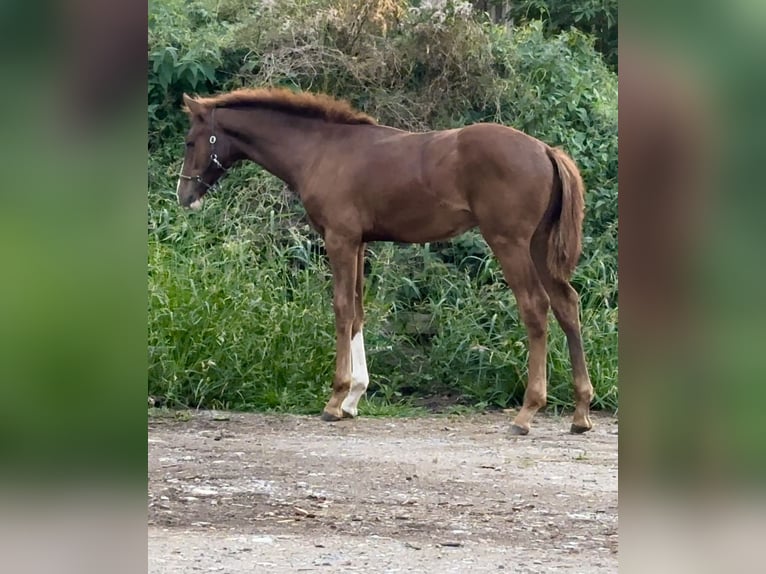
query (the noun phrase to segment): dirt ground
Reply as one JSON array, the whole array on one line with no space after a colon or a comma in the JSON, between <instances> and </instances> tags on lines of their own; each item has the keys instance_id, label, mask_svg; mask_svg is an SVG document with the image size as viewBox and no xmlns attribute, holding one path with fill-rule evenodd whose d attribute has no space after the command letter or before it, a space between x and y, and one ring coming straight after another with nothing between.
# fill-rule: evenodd
<instances>
[{"instance_id":1,"label":"dirt ground","mask_svg":"<svg viewBox=\"0 0 766 574\"><path fill-rule=\"evenodd\" d=\"M318 572L525 573L571 572L582 573L617 572L617 420L608 416L594 416L595 430L584 435L569 435L569 418L537 416L527 437L514 437L507 432L512 415L505 413L401 419L361 418L328 425L315 417L239 414L204 412L183 421L170 415L149 417L149 571L154 574L198 572L254 573Z\"/></svg>"}]
</instances>

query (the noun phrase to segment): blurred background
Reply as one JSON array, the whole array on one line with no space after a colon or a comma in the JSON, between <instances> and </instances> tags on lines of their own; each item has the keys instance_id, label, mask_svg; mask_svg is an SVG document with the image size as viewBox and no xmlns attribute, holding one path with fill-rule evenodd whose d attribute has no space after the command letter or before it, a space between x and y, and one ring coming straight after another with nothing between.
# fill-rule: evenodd
<instances>
[{"instance_id":1,"label":"blurred background","mask_svg":"<svg viewBox=\"0 0 766 574\"><path fill-rule=\"evenodd\" d=\"M637 572L760 571L758 544L766 531L762 489L766 459L762 410L766 394L760 329L764 322L762 244L763 185L758 169L763 157L762 133L765 116L762 108L765 7L748 1L718 2L630 2L620 6L620 275L622 281L620 339L621 406L620 471L621 569Z\"/></svg>"},{"instance_id":2,"label":"blurred background","mask_svg":"<svg viewBox=\"0 0 766 574\"><path fill-rule=\"evenodd\" d=\"M0 6L0 60L3 77L1 95L3 126L0 142L0 347L0 547L4 570L19 572L140 572L146 568L146 224L146 3L70 0L63 2L3 2Z\"/></svg>"}]
</instances>

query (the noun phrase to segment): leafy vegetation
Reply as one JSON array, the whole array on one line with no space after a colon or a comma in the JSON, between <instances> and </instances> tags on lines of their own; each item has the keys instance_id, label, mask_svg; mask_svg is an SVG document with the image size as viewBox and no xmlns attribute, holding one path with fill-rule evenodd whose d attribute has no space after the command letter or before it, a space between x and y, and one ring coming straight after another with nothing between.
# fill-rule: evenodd
<instances>
[{"instance_id":1,"label":"leafy vegetation","mask_svg":"<svg viewBox=\"0 0 766 574\"><path fill-rule=\"evenodd\" d=\"M583 334L598 407L613 409L617 404L617 80L588 35L574 28L550 35L546 22L530 21L512 29L494 24L463 2L421 2L415 7L401 0L165 0L150 2L149 43L149 391L179 406L318 412L327 399L334 366L334 331L331 302L331 279L319 237L306 226L301 205L278 180L250 163L232 171L201 212L186 213L176 206L174 192L187 122L180 109L182 92L205 94L243 86L276 85L323 92L343 98L386 124L413 130L448 128L485 120L508 124L568 151L579 164L588 187L584 253L573 281L581 295ZM370 245L368 249L365 334L372 382L364 412L414 411L418 398L438 394L474 408L507 407L521 401L526 377L526 335L498 265L478 233L473 232L449 242L419 246ZM571 375L565 339L552 317L549 344L549 403L558 409L572 405Z\"/></svg>"},{"instance_id":2,"label":"leafy vegetation","mask_svg":"<svg viewBox=\"0 0 766 574\"><path fill-rule=\"evenodd\" d=\"M510 17L519 22L526 22L532 20L544 20L547 34L556 34L573 26L595 38L595 47L604 57L607 63L616 70L618 63L618 27L617 22L618 0L514 0L510 7Z\"/></svg>"}]
</instances>

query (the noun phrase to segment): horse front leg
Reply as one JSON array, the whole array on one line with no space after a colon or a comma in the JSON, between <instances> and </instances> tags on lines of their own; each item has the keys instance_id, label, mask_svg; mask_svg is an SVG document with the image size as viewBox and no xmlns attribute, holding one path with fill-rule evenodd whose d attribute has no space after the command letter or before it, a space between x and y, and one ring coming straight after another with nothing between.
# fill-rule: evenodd
<instances>
[{"instance_id":1,"label":"horse front leg","mask_svg":"<svg viewBox=\"0 0 766 574\"><path fill-rule=\"evenodd\" d=\"M364 395L369 384L369 376L367 368L363 336L364 314L363 298L364 292L364 260L365 244L363 243L359 246L356 270L354 319L353 318L351 337L352 375L351 387L342 404L343 416L357 417L358 413L358 403Z\"/></svg>"},{"instance_id":2,"label":"horse front leg","mask_svg":"<svg viewBox=\"0 0 766 574\"><path fill-rule=\"evenodd\" d=\"M333 275L333 305L335 314L336 334L336 366L331 396L322 413L322 419L326 421L338 421L345 415L341 407L349 392L352 378L351 336L355 310L355 290L357 259L359 243L327 232L325 239L326 247Z\"/></svg>"}]
</instances>

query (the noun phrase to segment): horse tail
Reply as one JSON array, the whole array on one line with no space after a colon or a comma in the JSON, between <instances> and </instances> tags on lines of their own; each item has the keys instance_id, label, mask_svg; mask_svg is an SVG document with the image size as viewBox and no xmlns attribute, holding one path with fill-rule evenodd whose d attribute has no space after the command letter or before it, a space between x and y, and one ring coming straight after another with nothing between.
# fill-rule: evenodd
<instances>
[{"instance_id":1,"label":"horse tail","mask_svg":"<svg viewBox=\"0 0 766 574\"><path fill-rule=\"evenodd\" d=\"M553 215L552 227L548 239L548 256L547 265L552 275L556 278L566 281L572 276L580 256L582 247L582 224L584 216L584 184L578 168L572 159L561 149L548 147L547 152L557 171L561 194L560 209L557 214ZM558 191L558 185L554 184L554 194Z\"/></svg>"}]
</instances>

